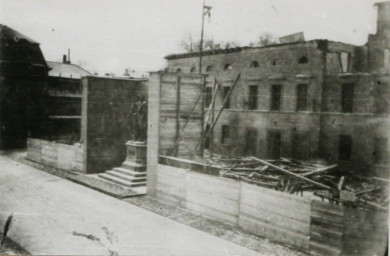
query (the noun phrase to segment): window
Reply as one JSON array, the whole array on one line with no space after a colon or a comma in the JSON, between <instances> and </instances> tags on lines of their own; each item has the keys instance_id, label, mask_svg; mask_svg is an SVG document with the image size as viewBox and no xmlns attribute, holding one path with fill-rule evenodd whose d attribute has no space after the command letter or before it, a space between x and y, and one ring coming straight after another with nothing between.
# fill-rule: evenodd
<instances>
[{"instance_id":1,"label":"window","mask_svg":"<svg viewBox=\"0 0 390 256\"><path fill-rule=\"evenodd\" d=\"M247 127L246 129L245 140L244 153L248 156L253 156L257 154L257 129L252 127Z\"/></svg>"},{"instance_id":2,"label":"window","mask_svg":"<svg viewBox=\"0 0 390 256\"><path fill-rule=\"evenodd\" d=\"M308 134L302 133L293 132L292 135L292 154L291 154L293 159L301 159L299 160L307 159L308 155L309 142L309 138Z\"/></svg>"},{"instance_id":3,"label":"window","mask_svg":"<svg viewBox=\"0 0 390 256\"><path fill-rule=\"evenodd\" d=\"M232 68L231 64L225 64L224 69L225 70L231 70Z\"/></svg>"},{"instance_id":4,"label":"window","mask_svg":"<svg viewBox=\"0 0 390 256\"><path fill-rule=\"evenodd\" d=\"M194 67L192 67L190 71L190 73L195 73L196 72L196 68Z\"/></svg>"},{"instance_id":5,"label":"window","mask_svg":"<svg viewBox=\"0 0 390 256\"><path fill-rule=\"evenodd\" d=\"M177 73L181 73L181 69L179 67L176 71Z\"/></svg>"},{"instance_id":6,"label":"window","mask_svg":"<svg viewBox=\"0 0 390 256\"><path fill-rule=\"evenodd\" d=\"M386 68L390 68L390 49L386 48L388 49L384 49L384 67Z\"/></svg>"},{"instance_id":7,"label":"window","mask_svg":"<svg viewBox=\"0 0 390 256\"><path fill-rule=\"evenodd\" d=\"M212 87L206 87L205 98L205 107L208 108L210 107L212 100Z\"/></svg>"},{"instance_id":8,"label":"window","mask_svg":"<svg viewBox=\"0 0 390 256\"><path fill-rule=\"evenodd\" d=\"M339 160L343 161L347 161L351 159L352 143L352 139L350 135L340 135L339 138L339 152L338 157L339 155Z\"/></svg>"},{"instance_id":9,"label":"window","mask_svg":"<svg viewBox=\"0 0 390 256\"><path fill-rule=\"evenodd\" d=\"M341 52L340 55L340 59L342 70L342 72L349 72L350 53L348 52Z\"/></svg>"},{"instance_id":10,"label":"window","mask_svg":"<svg viewBox=\"0 0 390 256\"><path fill-rule=\"evenodd\" d=\"M254 110L257 109L257 105L258 91L258 86L256 85L252 85L250 86L249 87L249 99L248 106L250 110Z\"/></svg>"},{"instance_id":11,"label":"window","mask_svg":"<svg viewBox=\"0 0 390 256\"><path fill-rule=\"evenodd\" d=\"M230 86L226 86L224 87L223 88L223 93L224 101L227 96L231 87ZM224 106L225 109L229 109L230 107L230 97L228 98L227 99Z\"/></svg>"},{"instance_id":12,"label":"window","mask_svg":"<svg viewBox=\"0 0 390 256\"><path fill-rule=\"evenodd\" d=\"M273 60L272 65L275 66L277 65L277 60Z\"/></svg>"},{"instance_id":13,"label":"window","mask_svg":"<svg viewBox=\"0 0 390 256\"><path fill-rule=\"evenodd\" d=\"M259 63L256 61L252 61L250 65L250 68L255 68L259 67Z\"/></svg>"},{"instance_id":14,"label":"window","mask_svg":"<svg viewBox=\"0 0 390 256\"><path fill-rule=\"evenodd\" d=\"M298 62L299 64L303 64L308 63L308 58L305 56L301 56L303 57L299 58Z\"/></svg>"},{"instance_id":15,"label":"window","mask_svg":"<svg viewBox=\"0 0 390 256\"><path fill-rule=\"evenodd\" d=\"M375 138L374 143L374 150L373 154L374 158L374 163L377 164L388 164L389 155L388 148L388 139L386 138Z\"/></svg>"},{"instance_id":16,"label":"window","mask_svg":"<svg viewBox=\"0 0 390 256\"><path fill-rule=\"evenodd\" d=\"M206 71L209 72L213 70L213 66L211 65L210 65L206 67Z\"/></svg>"},{"instance_id":17,"label":"window","mask_svg":"<svg viewBox=\"0 0 390 256\"><path fill-rule=\"evenodd\" d=\"M354 84L348 83L342 85L342 100L341 98L342 112L345 113L352 113L353 111L353 104L354 88Z\"/></svg>"},{"instance_id":18,"label":"window","mask_svg":"<svg viewBox=\"0 0 390 256\"><path fill-rule=\"evenodd\" d=\"M268 156L269 158L274 159L280 158L281 154L281 135L280 131L273 131L271 130L267 132Z\"/></svg>"},{"instance_id":19,"label":"window","mask_svg":"<svg viewBox=\"0 0 390 256\"><path fill-rule=\"evenodd\" d=\"M272 85L271 92L271 110L275 110L276 111L280 110L281 102L281 85Z\"/></svg>"},{"instance_id":20,"label":"window","mask_svg":"<svg viewBox=\"0 0 390 256\"><path fill-rule=\"evenodd\" d=\"M230 133L230 129L228 125L222 125L221 143L222 144L227 144L229 143Z\"/></svg>"},{"instance_id":21,"label":"window","mask_svg":"<svg viewBox=\"0 0 390 256\"><path fill-rule=\"evenodd\" d=\"M297 105L296 110L299 111L303 111L307 110L307 100L308 88L307 84L298 84L297 89Z\"/></svg>"}]
</instances>

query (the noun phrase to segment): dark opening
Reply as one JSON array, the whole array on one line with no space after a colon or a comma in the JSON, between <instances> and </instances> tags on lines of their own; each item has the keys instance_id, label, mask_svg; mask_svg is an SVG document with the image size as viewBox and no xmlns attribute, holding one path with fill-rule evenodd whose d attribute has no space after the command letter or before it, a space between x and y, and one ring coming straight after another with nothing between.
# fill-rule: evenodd
<instances>
[{"instance_id":1,"label":"dark opening","mask_svg":"<svg viewBox=\"0 0 390 256\"><path fill-rule=\"evenodd\" d=\"M277 60L273 60L272 65L275 66L277 65Z\"/></svg>"},{"instance_id":2,"label":"dark opening","mask_svg":"<svg viewBox=\"0 0 390 256\"><path fill-rule=\"evenodd\" d=\"M223 93L224 99L226 98L231 87L230 86L226 86L224 87L223 88ZM230 97L228 98L227 99L224 106L225 109L229 109L230 107Z\"/></svg>"},{"instance_id":3,"label":"dark opening","mask_svg":"<svg viewBox=\"0 0 390 256\"><path fill-rule=\"evenodd\" d=\"M257 129L252 127L247 127L249 128L246 128L245 140L244 153L248 156L255 156L257 153Z\"/></svg>"},{"instance_id":4,"label":"dark opening","mask_svg":"<svg viewBox=\"0 0 390 256\"><path fill-rule=\"evenodd\" d=\"M210 137L207 137L205 140L204 148L207 149L211 148L210 147ZM208 126L207 124L204 132L204 136L205 136L209 133L210 129L210 125L208 123Z\"/></svg>"},{"instance_id":5,"label":"dark opening","mask_svg":"<svg viewBox=\"0 0 390 256\"><path fill-rule=\"evenodd\" d=\"M176 70L177 73L181 73L181 69L179 68L177 69Z\"/></svg>"},{"instance_id":6,"label":"dark opening","mask_svg":"<svg viewBox=\"0 0 390 256\"><path fill-rule=\"evenodd\" d=\"M352 143L352 139L350 135L340 135L339 138L339 160L346 161L350 160L351 158Z\"/></svg>"},{"instance_id":7,"label":"dark opening","mask_svg":"<svg viewBox=\"0 0 390 256\"><path fill-rule=\"evenodd\" d=\"M280 110L281 102L281 85L272 85L271 94L271 110Z\"/></svg>"},{"instance_id":8,"label":"dark opening","mask_svg":"<svg viewBox=\"0 0 390 256\"><path fill-rule=\"evenodd\" d=\"M259 67L259 63L256 61L252 61L250 65L250 68L255 68Z\"/></svg>"},{"instance_id":9,"label":"dark opening","mask_svg":"<svg viewBox=\"0 0 390 256\"><path fill-rule=\"evenodd\" d=\"M308 144L309 137L307 134L297 133L298 132L293 132L292 135L292 158L297 159L306 159L308 151L309 143Z\"/></svg>"},{"instance_id":10,"label":"dark opening","mask_svg":"<svg viewBox=\"0 0 390 256\"><path fill-rule=\"evenodd\" d=\"M307 84L298 84L297 89L297 111L303 111L307 110L307 100L308 88Z\"/></svg>"},{"instance_id":11,"label":"dark opening","mask_svg":"<svg viewBox=\"0 0 390 256\"><path fill-rule=\"evenodd\" d=\"M230 129L228 125L222 125L221 142L221 144L227 144L229 143L230 133Z\"/></svg>"},{"instance_id":12,"label":"dark opening","mask_svg":"<svg viewBox=\"0 0 390 256\"><path fill-rule=\"evenodd\" d=\"M191 73L195 73L196 72L196 68L194 67L192 67L190 71Z\"/></svg>"},{"instance_id":13,"label":"dark opening","mask_svg":"<svg viewBox=\"0 0 390 256\"><path fill-rule=\"evenodd\" d=\"M345 113L352 113L353 111L353 104L354 88L354 84L350 83L348 83L342 85L342 100L341 98L342 112Z\"/></svg>"},{"instance_id":14,"label":"dark opening","mask_svg":"<svg viewBox=\"0 0 390 256\"><path fill-rule=\"evenodd\" d=\"M248 106L250 110L254 110L257 109L257 105L258 91L258 86L256 85L252 85L250 86L249 87L249 99Z\"/></svg>"},{"instance_id":15,"label":"dark opening","mask_svg":"<svg viewBox=\"0 0 390 256\"><path fill-rule=\"evenodd\" d=\"M268 157L272 159L275 159L280 158L281 152L281 135L280 131L268 131L267 135L268 141Z\"/></svg>"},{"instance_id":16,"label":"dark opening","mask_svg":"<svg viewBox=\"0 0 390 256\"><path fill-rule=\"evenodd\" d=\"M374 143L374 154L373 152L374 158L374 163L377 164L388 164L389 158L388 160L389 155L388 148L388 139L386 138L375 138Z\"/></svg>"},{"instance_id":17,"label":"dark opening","mask_svg":"<svg viewBox=\"0 0 390 256\"><path fill-rule=\"evenodd\" d=\"M299 64L303 64L308 63L308 58L306 56L302 56L304 57L301 57L298 61Z\"/></svg>"},{"instance_id":18,"label":"dark opening","mask_svg":"<svg viewBox=\"0 0 390 256\"><path fill-rule=\"evenodd\" d=\"M213 70L213 66L212 65L208 65L210 66L207 66L206 71L209 72Z\"/></svg>"},{"instance_id":19,"label":"dark opening","mask_svg":"<svg viewBox=\"0 0 390 256\"><path fill-rule=\"evenodd\" d=\"M210 107L212 100L212 87L206 87L205 98L205 107L208 108Z\"/></svg>"},{"instance_id":20,"label":"dark opening","mask_svg":"<svg viewBox=\"0 0 390 256\"><path fill-rule=\"evenodd\" d=\"M231 70L232 68L231 64L225 64L224 69L225 70Z\"/></svg>"}]
</instances>

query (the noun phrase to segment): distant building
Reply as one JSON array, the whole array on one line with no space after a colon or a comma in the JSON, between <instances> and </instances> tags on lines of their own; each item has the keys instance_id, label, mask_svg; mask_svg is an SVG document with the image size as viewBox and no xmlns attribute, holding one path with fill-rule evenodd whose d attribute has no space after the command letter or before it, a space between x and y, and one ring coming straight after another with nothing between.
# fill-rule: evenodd
<instances>
[{"instance_id":1,"label":"distant building","mask_svg":"<svg viewBox=\"0 0 390 256\"><path fill-rule=\"evenodd\" d=\"M47 79L49 70L39 46L39 43L4 25L0 25L0 148L9 148L24 147L26 144L26 139L28 135L38 136L44 128L43 125L46 119L46 114L44 108L46 103L44 89Z\"/></svg>"},{"instance_id":2,"label":"distant building","mask_svg":"<svg viewBox=\"0 0 390 256\"><path fill-rule=\"evenodd\" d=\"M239 72L241 76L214 130L213 143L215 152L238 155L252 155L266 158L291 157L297 159L311 159L320 157L335 162L341 166L360 173L388 176L389 147L390 52L390 1L375 4L378 9L377 34L369 36L366 46L358 46L325 40L298 41L260 47L244 47L222 50L205 51L203 54L202 73L208 74L206 89L205 107L208 108L214 96L213 87L215 79L220 86L216 96L216 114L220 108L224 97L232 86ZM199 61L199 52L168 55L168 71L175 72L198 73ZM204 129L209 130L210 123Z\"/></svg>"},{"instance_id":3,"label":"distant building","mask_svg":"<svg viewBox=\"0 0 390 256\"><path fill-rule=\"evenodd\" d=\"M80 138L81 102L81 90L82 92L81 78L92 74L77 65L72 64L65 54L62 62L55 62L47 61L47 65L50 67L48 82L48 88L49 100L48 104L49 126L47 133L49 139L53 139L61 142L68 143L78 142Z\"/></svg>"}]
</instances>

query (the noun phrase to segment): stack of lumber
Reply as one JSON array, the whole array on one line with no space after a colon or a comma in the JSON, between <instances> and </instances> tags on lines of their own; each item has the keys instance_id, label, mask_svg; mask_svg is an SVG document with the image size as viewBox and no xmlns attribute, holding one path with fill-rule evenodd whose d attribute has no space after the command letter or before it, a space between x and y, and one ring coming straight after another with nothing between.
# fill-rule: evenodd
<instances>
[{"instance_id":1,"label":"stack of lumber","mask_svg":"<svg viewBox=\"0 0 390 256\"><path fill-rule=\"evenodd\" d=\"M208 156L213 166L217 165L221 167L220 176L234 179L292 194L298 194L303 195L303 193L309 191L323 200L327 200L331 203L347 205L353 207L371 208L380 209L387 209L389 202L389 193L388 189L389 181L385 179L361 177L349 174L340 170L337 165L326 165L283 158L276 160L264 160L254 157L230 158L225 158L222 156L213 154L213 158Z\"/></svg>"}]
</instances>

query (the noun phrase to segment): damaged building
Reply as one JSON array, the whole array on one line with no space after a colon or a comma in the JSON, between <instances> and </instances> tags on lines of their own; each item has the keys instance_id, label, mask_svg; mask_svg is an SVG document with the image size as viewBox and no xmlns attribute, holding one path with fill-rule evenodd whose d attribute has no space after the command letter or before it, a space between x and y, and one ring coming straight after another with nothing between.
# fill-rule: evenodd
<instances>
[{"instance_id":1,"label":"damaged building","mask_svg":"<svg viewBox=\"0 0 390 256\"><path fill-rule=\"evenodd\" d=\"M377 31L375 35L370 35L365 46L359 46L326 40L292 40L278 44L259 47L242 47L227 49L204 51L201 74L208 74L205 91L205 107L209 113L215 99L215 117L221 108L223 101L232 87L231 95L227 98L220 118L213 130L212 143L214 152L233 155L250 155L268 159L272 158L287 157L298 159L311 159L322 158L360 174L372 174L378 176L388 176L388 147L390 78L390 2L375 3L378 10ZM166 56L169 72L198 73L200 52L176 54ZM213 123L205 121L206 135ZM206 139L205 148L209 144Z\"/></svg>"}]
</instances>

